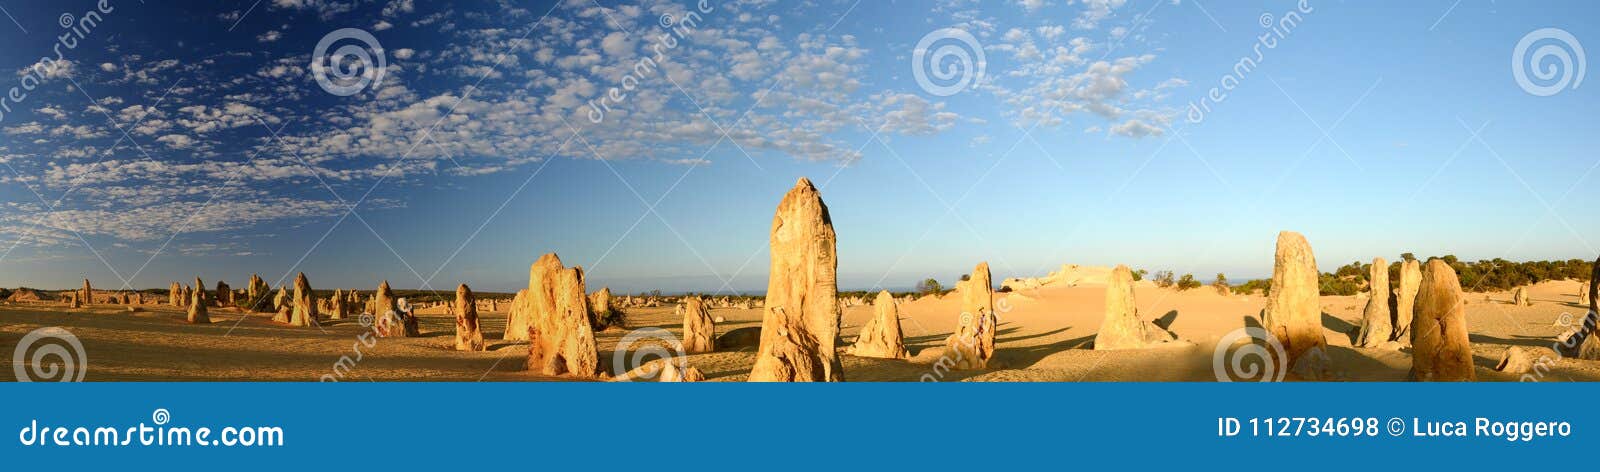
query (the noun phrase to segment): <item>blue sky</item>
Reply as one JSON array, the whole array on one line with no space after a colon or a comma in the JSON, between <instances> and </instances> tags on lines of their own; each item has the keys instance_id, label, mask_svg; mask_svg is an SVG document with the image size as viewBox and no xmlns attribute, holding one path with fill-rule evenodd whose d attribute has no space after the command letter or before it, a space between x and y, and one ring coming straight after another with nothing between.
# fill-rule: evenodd
<instances>
[{"instance_id":1,"label":"blue sky","mask_svg":"<svg viewBox=\"0 0 1600 472\"><path fill-rule=\"evenodd\" d=\"M1543 97L1528 92L1513 75L1513 54L1524 35L1551 27L1600 46L1600 9L1591 2L1373 2L1017 1L463 2L250 0L168 5L114 0L92 28L81 24L95 2L0 2L1 71L0 91L36 84L20 101L0 96L0 286L69 287L86 275L102 286L164 287L170 280L244 280L252 271L272 282L304 270L317 287L371 287L383 278L400 287L511 289L525 284L527 264L546 251L589 269L590 284L621 290L759 290L765 286L767 233L776 201L802 175L821 185L838 231L842 288L906 287L929 275L949 282L983 259L999 277L1042 275L1064 263L1129 266L1240 279L1269 275L1274 235L1285 228L1307 234L1324 269L1377 256L1455 254L1464 259L1568 259L1596 255L1594 120L1595 86L1569 86ZM917 82L917 44L949 28L967 33L984 55L983 69L950 69L973 82L947 95ZM315 46L341 27L364 30L377 44L342 38L385 66L351 69L370 82L341 97L316 79L341 72ZM82 33L59 67L31 69L55 48L65 19ZM1189 110L1231 73L1237 85L1196 124ZM596 123L589 105L624 83L637 84ZM1239 58L1255 55L1261 34L1275 34L1253 69L1235 74ZM946 34L923 51L964 46ZM680 23L688 10L703 8L698 24ZM678 38L674 47L652 47L662 33ZM1572 66L1534 87L1578 75ZM1288 12L1302 8L1294 27L1281 27ZM661 59L655 68L635 69L644 56Z\"/></svg>"}]
</instances>

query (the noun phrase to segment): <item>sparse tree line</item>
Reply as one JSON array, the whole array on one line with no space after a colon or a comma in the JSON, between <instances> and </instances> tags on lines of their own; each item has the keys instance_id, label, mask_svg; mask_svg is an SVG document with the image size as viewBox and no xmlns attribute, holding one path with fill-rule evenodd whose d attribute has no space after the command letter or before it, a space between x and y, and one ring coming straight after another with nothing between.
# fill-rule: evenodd
<instances>
[{"instance_id":1,"label":"sparse tree line","mask_svg":"<svg viewBox=\"0 0 1600 472\"><path fill-rule=\"evenodd\" d=\"M1463 290L1470 292L1502 291L1550 280L1574 280L1587 283L1593 270L1593 261L1582 260L1512 262L1499 258L1475 261L1461 261L1454 254L1437 257L1450 265L1458 274ZM1133 281L1140 281L1148 278L1158 287L1185 291L1200 288L1204 285L1223 293L1244 294L1266 294L1271 286L1271 279L1252 279L1234 286L1223 273L1218 273L1210 284L1204 284L1191 273L1177 275L1171 270L1160 270L1153 273L1142 269L1132 271ZM1368 288L1371 264L1357 261L1319 275L1320 295L1354 295ZM914 293L918 295L942 295L950 291L932 277L917 283ZM1390 290L1398 288L1401 266L1406 260L1417 260L1412 253L1403 253L1400 260L1388 265Z\"/></svg>"}]
</instances>

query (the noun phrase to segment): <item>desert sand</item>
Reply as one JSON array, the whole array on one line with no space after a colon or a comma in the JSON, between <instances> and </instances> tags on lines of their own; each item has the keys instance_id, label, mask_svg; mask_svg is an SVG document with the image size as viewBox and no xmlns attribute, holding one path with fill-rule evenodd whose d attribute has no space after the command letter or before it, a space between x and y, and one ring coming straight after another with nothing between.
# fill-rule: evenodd
<instances>
[{"instance_id":1,"label":"desert sand","mask_svg":"<svg viewBox=\"0 0 1600 472\"><path fill-rule=\"evenodd\" d=\"M40 327L63 326L81 340L88 355L87 381L316 381L334 373L333 366L342 356L355 361L341 381L509 381L574 380L567 376L545 376L526 371L527 342L502 340L509 300L478 314L487 350L478 352L454 350L455 316L444 306L419 309L421 337L373 338L370 347L359 336L370 331L355 318L321 321L318 327L294 327L272 322L270 313L241 313L235 308L211 308L208 324L186 324L186 309L150 301L131 313L126 305L95 304L73 310L65 300L0 302L0 346L15 346L25 334ZM900 310L908 361L839 355L847 381L1217 381L1212 361L1219 339L1238 328L1257 325L1266 299L1259 294L1223 296L1208 287L1179 292L1144 281L1134 283L1139 316L1173 332L1182 342L1148 349L1097 351L1091 345L1104 317L1105 281L1084 280L996 293L997 353L986 369L955 371L933 368L959 320L959 292L902 303ZM1519 381L1524 376L1494 371L1495 364L1510 347L1526 348L1534 359L1549 357L1550 369L1529 374L1540 381L1600 381L1600 362L1563 359L1551 349L1558 335L1582 318L1586 308L1578 304L1577 281L1549 281L1528 287L1532 306L1515 306L1510 292L1466 293L1466 315L1478 381ZM1332 381L1406 381L1412 365L1410 349L1352 348L1366 303L1365 296L1321 296L1322 325L1333 367ZM595 332L601 370L611 370L616 348L627 333L654 326L682 338L682 318L668 302L658 307L627 307L627 325ZM687 363L705 373L707 381L745 381L756 360L755 347L687 355ZM761 325L762 308L711 308L717 335ZM842 338L847 346L875 312L870 304L843 307ZM651 347L646 343L631 343L623 357ZM1 369L0 380L13 380L13 369Z\"/></svg>"}]
</instances>

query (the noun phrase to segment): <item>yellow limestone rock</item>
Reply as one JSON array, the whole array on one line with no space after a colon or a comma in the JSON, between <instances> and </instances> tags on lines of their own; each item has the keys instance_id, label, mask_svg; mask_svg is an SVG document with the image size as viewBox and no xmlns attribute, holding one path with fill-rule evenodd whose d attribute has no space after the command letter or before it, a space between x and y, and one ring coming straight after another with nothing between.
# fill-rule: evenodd
<instances>
[{"instance_id":1,"label":"yellow limestone rock","mask_svg":"<svg viewBox=\"0 0 1600 472\"><path fill-rule=\"evenodd\" d=\"M1283 347L1288 357L1287 363L1280 364L1292 366L1310 349L1327 350L1321 320L1318 272L1313 252L1309 244L1303 236L1296 232L1284 231L1278 234L1272 283L1262 322L1267 331L1275 336Z\"/></svg>"},{"instance_id":2,"label":"yellow limestone rock","mask_svg":"<svg viewBox=\"0 0 1600 472\"><path fill-rule=\"evenodd\" d=\"M902 329L900 324L898 307L894 297L885 289L877 295L873 303L875 314L862 328L854 344L849 348L848 353L855 356L894 359L905 359L910 357L904 345Z\"/></svg>"},{"instance_id":3,"label":"yellow limestone rock","mask_svg":"<svg viewBox=\"0 0 1600 472\"><path fill-rule=\"evenodd\" d=\"M682 345L684 352L688 354L714 352L715 323L708 310L703 299L697 296L691 296L685 298L683 312L683 325L684 337Z\"/></svg>"},{"instance_id":4,"label":"yellow limestone rock","mask_svg":"<svg viewBox=\"0 0 1600 472\"><path fill-rule=\"evenodd\" d=\"M840 315L837 292L837 239L828 210L819 193L808 179L800 178L779 203L771 227L769 242L771 264L758 353L749 381L844 381L843 370L836 351Z\"/></svg>"},{"instance_id":5,"label":"yellow limestone rock","mask_svg":"<svg viewBox=\"0 0 1600 472\"><path fill-rule=\"evenodd\" d=\"M191 292L191 298L188 303L187 322L193 324L207 324L211 323L207 309L207 303L205 291L200 288Z\"/></svg>"},{"instance_id":6,"label":"yellow limestone rock","mask_svg":"<svg viewBox=\"0 0 1600 472\"><path fill-rule=\"evenodd\" d=\"M319 322L317 306L313 298L313 291L305 274L301 271L294 280L294 289L292 303L292 314L289 322L290 326L305 327L311 326Z\"/></svg>"},{"instance_id":7,"label":"yellow limestone rock","mask_svg":"<svg viewBox=\"0 0 1600 472\"><path fill-rule=\"evenodd\" d=\"M599 376L598 354L592 326L589 321L590 311L582 270L578 267L564 268L556 254L549 253L540 257L530 268L530 279L525 300L532 318L528 336L531 343L527 369L549 375L570 375L584 377Z\"/></svg>"},{"instance_id":8,"label":"yellow limestone rock","mask_svg":"<svg viewBox=\"0 0 1600 472\"><path fill-rule=\"evenodd\" d=\"M1395 315L1393 339L1404 346L1410 346L1412 342L1411 328L1414 317L1416 297L1420 288L1421 276L1421 263L1414 259L1407 259L1402 264L1398 289L1396 296L1396 311Z\"/></svg>"},{"instance_id":9,"label":"yellow limestone rock","mask_svg":"<svg viewBox=\"0 0 1600 472\"><path fill-rule=\"evenodd\" d=\"M1369 274L1369 298L1364 310L1360 334L1355 345L1362 347L1375 348L1389 341L1393 335L1393 329L1388 301L1389 287L1388 264L1382 257L1373 260Z\"/></svg>"},{"instance_id":10,"label":"yellow limestone rock","mask_svg":"<svg viewBox=\"0 0 1600 472\"><path fill-rule=\"evenodd\" d=\"M1466 320L1464 302L1458 277L1453 269L1443 260L1433 259L1428 261L1422 276L1413 326L1413 358L1412 379L1420 381L1475 381L1476 376Z\"/></svg>"},{"instance_id":11,"label":"yellow limestone rock","mask_svg":"<svg viewBox=\"0 0 1600 472\"><path fill-rule=\"evenodd\" d=\"M946 352L939 362L957 370L982 369L987 367L995 352L995 333L999 316L994 312L992 281L987 261L977 265L969 278L956 284L956 289L960 296L962 309L957 330L946 341Z\"/></svg>"},{"instance_id":12,"label":"yellow limestone rock","mask_svg":"<svg viewBox=\"0 0 1600 472\"><path fill-rule=\"evenodd\" d=\"M1105 302L1105 315L1101 326L1095 337L1094 350L1139 349L1173 341L1177 338L1171 333L1150 322L1139 318L1135 304L1132 274L1131 270L1124 265L1119 265L1111 271L1108 281Z\"/></svg>"},{"instance_id":13,"label":"yellow limestone rock","mask_svg":"<svg viewBox=\"0 0 1600 472\"><path fill-rule=\"evenodd\" d=\"M484 340L479 326L476 302L476 298L470 288L466 284L461 284L456 291L456 296L454 309L456 321L455 349L459 351L481 351L485 350Z\"/></svg>"}]
</instances>

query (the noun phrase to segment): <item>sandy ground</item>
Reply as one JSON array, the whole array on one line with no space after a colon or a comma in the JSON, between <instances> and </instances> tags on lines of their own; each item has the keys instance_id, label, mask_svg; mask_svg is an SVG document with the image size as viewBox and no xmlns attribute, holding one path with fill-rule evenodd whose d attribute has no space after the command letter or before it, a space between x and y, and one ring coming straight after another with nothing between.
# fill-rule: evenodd
<instances>
[{"instance_id":1,"label":"sandy ground","mask_svg":"<svg viewBox=\"0 0 1600 472\"><path fill-rule=\"evenodd\" d=\"M345 356L354 365L343 381L509 381L564 380L525 373L526 344L501 341L505 311L481 313L488 352L452 352L453 319L438 307L419 312L424 337L376 339L369 347L359 336L369 331L354 320L325 321L321 327L293 328L270 322L270 315L213 309L211 325L187 325L179 308L146 304L133 313L125 306L100 306L70 310L60 303L0 303L0 349L11 351L25 334L40 327L63 326L82 341L88 356L87 381L314 381L334 372L333 365ZM1144 350L1103 352L1089 349L1103 316L1104 286L1051 287L997 294L998 353L989 370L948 372L932 369L946 339L955 328L959 311L954 295L902 304L902 327L913 359L902 361L842 356L847 381L1216 381L1212 358L1219 338L1254 321L1266 301L1260 296L1221 296L1207 287L1179 293L1142 282L1135 291L1141 316L1168 327L1187 343ZM1600 362L1561 359L1551 349L1565 313L1577 321L1586 310L1576 304L1577 282L1561 281L1532 286L1533 307L1511 306L1509 293L1468 294L1467 314L1480 381L1517 381L1520 377L1493 371L1493 366L1508 347L1521 346L1555 361L1539 381L1600 381ZM1404 381L1411 364L1410 352L1351 348L1351 334L1358 325L1365 298L1326 296L1322 300L1325 332L1336 378L1357 381ZM681 336L681 322L670 307L629 309L628 329L612 329L597 334L602 368L610 371L619 342L632 330L654 326ZM754 349L691 355L688 360L712 381L744 381L754 361ZM759 327L761 310L714 309L711 315L726 318L716 326L719 335L735 328ZM848 343L872 313L870 305L846 308L843 337ZM651 343L632 343L622 357L629 368L631 355ZM13 369L3 369L0 380L14 380Z\"/></svg>"}]
</instances>

